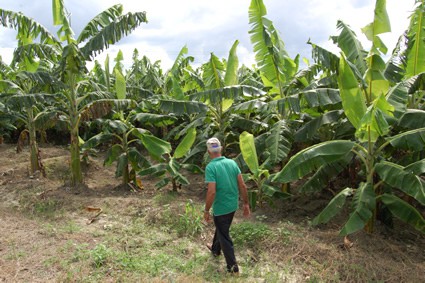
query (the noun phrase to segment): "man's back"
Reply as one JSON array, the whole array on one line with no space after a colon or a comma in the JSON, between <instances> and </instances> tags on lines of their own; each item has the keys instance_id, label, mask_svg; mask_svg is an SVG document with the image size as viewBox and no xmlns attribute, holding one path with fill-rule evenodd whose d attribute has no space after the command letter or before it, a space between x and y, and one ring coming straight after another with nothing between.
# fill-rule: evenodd
<instances>
[{"instance_id":1,"label":"man's back","mask_svg":"<svg viewBox=\"0 0 425 283\"><path fill-rule=\"evenodd\" d=\"M237 210L238 206L238 200L239 194L237 177L241 172L235 161L226 158L222 156L213 159L206 167L206 182L212 182L216 183L216 197L214 201L213 206L214 215L221 215L229 213Z\"/></svg>"}]
</instances>

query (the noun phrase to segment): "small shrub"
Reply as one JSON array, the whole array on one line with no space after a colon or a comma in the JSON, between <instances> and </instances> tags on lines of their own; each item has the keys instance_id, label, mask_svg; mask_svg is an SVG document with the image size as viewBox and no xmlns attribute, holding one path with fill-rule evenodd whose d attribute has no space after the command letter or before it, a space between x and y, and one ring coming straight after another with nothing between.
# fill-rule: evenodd
<instances>
[{"instance_id":1,"label":"small shrub","mask_svg":"<svg viewBox=\"0 0 425 283\"><path fill-rule=\"evenodd\" d=\"M259 242L265 239L272 234L271 230L265 223L242 222L237 224L232 225L230 232L235 245L248 246L253 247Z\"/></svg>"},{"instance_id":2,"label":"small shrub","mask_svg":"<svg viewBox=\"0 0 425 283\"><path fill-rule=\"evenodd\" d=\"M92 251L91 249L91 254L93 261L95 267L98 268L105 264L108 258L112 253L105 245L101 244L98 244Z\"/></svg>"},{"instance_id":3,"label":"small shrub","mask_svg":"<svg viewBox=\"0 0 425 283\"><path fill-rule=\"evenodd\" d=\"M202 218L200 210L197 210L194 205L192 200L188 200L190 201L186 203L185 208L185 213L179 215L179 219L177 225L177 231L179 235L184 235L184 234L193 236L202 232L203 231L203 227Z\"/></svg>"}]
</instances>

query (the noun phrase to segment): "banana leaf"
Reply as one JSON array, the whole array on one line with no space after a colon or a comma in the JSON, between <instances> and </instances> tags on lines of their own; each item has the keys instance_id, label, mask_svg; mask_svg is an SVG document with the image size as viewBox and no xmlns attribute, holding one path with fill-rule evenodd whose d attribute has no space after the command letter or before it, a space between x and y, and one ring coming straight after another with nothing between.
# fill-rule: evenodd
<instances>
[{"instance_id":1,"label":"banana leaf","mask_svg":"<svg viewBox=\"0 0 425 283\"><path fill-rule=\"evenodd\" d=\"M374 142L380 137L385 136L389 131L389 125L384 115L385 113L388 116L392 116L392 112L394 108L388 103L383 95L382 95L374 101L368 108L361 120L359 127L356 132L356 136L361 142L365 142L369 141Z\"/></svg>"},{"instance_id":2,"label":"banana leaf","mask_svg":"<svg viewBox=\"0 0 425 283\"><path fill-rule=\"evenodd\" d=\"M406 166L404 170L407 172L411 172L411 173L416 175L420 175L425 173L425 159L423 159L416 162L412 163L407 166Z\"/></svg>"},{"instance_id":3,"label":"banana leaf","mask_svg":"<svg viewBox=\"0 0 425 283\"><path fill-rule=\"evenodd\" d=\"M253 135L245 131L240 135L239 140L239 144L242 155L252 174L256 175L259 171L260 168L257 155L254 139Z\"/></svg>"},{"instance_id":4,"label":"banana leaf","mask_svg":"<svg viewBox=\"0 0 425 283\"><path fill-rule=\"evenodd\" d=\"M270 185L264 184L262 186L262 190L263 194L269 197L273 198L284 199L292 197L292 195L288 193L282 191Z\"/></svg>"},{"instance_id":5,"label":"banana leaf","mask_svg":"<svg viewBox=\"0 0 425 283\"><path fill-rule=\"evenodd\" d=\"M86 59L91 59L89 58L94 57L99 53L105 49L107 49L110 45L115 43L122 39L122 37L127 35L143 23L147 23L146 12L130 12L120 16L114 21L102 28L98 28L97 33L89 38L85 44L81 49L82 53L84 54Z\"/></svg>"},{"instance_id":6,"label":"banana leaf","mask_svg":"<svg viewBox=\"0 0 425 283\"><path fill-rule=\"evenodd\" d=\"M333 110L335 111L330 111L314 119L303 124L303 126L295 133L294 137L295 141L304 142L313 139L320 127L324 125L336 123L340 120L344 112L343 110Z\"/></svg>"},{"instance_id":7,"label":"banana leaf","mask_svg":"<svg viewBox=\"0 0 425 283\"><path fill-rule=\"evenodd\" d=\"M282 120L276 122L267 133L267 136L265 142L266 149L269 154L268 159L264 162L264 166L272 166L277 164L281 162L286 159L292 147L293 140L293 136L291 131L286 122Z\"/></svg>"},{"instance_id":8,"label":"banana leaf","mask_svg":"<svg viewBox=\"0 0 425 283\"><path fill-rule=\"evenodd\" d=\"M413 227L420 232L425 233L425 220L421 213L412 206L406 202L402 200L396 196L388 194L384 194L380 196L379 195L378 200L382 201L392 214Z\"/></svg>"},{"instance_id":9,"label":"banana leaf","mask_svg":"<svg viewBox=\"0 0 425 283\"><path fill-rule=\"evenodd\" d=\"M126 97L126 81L124 76L119 69L115 69L115 85L116 97L119 99L125 99Z\"/></svg>"},{"instance_id":10,"label":"banana leaf","mask_svg":"<svg viewBox=\"0 0 425 283\"><path fill-rule=\"evenodd\" d=\"M238 85L238 76L239 62L236 51L239 42L237 39L232 46L230 51L229 52L224 80L224 86ZM224 112L228 110L232 105L234 101L234 99L226 99L222 101L222 111Z\"/></svg>"},{"instance_id":11,"label":"banana leaf","mask_svg":"<svg viewBox=\"0 0 425 283\"><path fill-rule=\"evenodd\" d=\"M10 64L11 66L15 66L17 64L25 62L25 59L32 58L43 58L43 60L47 60L51 62L57 62L60 55L60 47L53 45L35 43L19 46L15 49L13 54L13 58ZM55 83L60 84L60 81Z\"/></svg>"},{"instance_id":12,"label":"banana leaf","mask_svg":"<svg viewBox=\"0 0 425 283\"><path fill-rule=\"evenodd\" d=\"M345 169L348 165L352 159L352 154L348 154L345 159L338 160L334 162L325 164L318 169L299 189L299 193L311 193L320 191L324 188L329 185L329 182Z\"/></svg>"},{"instance_id":13,"label":"banana leaf","mask_svg":"<svg viewBox=\"0 0 425 283\"><path fill-rule=\"evenodd\" d=\"M266 104L263 109L263 111L275 113L276 112L280 114L285 117L286 113L290 112L291 111L295 113L301 113L300 100L299 95L294 95L288 97L276 100L271 101Z\"/></svg>"},{"instance_id":14,"label":"banana leaf","mask_svg":"<svg viewBox=\"0 0 425 283\"><path fill-rule=\"evenodd\" d=\"M176 117L169 115L165 115L150 113L139 113L135 114L133 119L145 125L152 125L158 127L168 126L172 125L178 120L177 117Z\"/></svg>"},{"instance_id":15,"label":"banana leaf","mask_svg":"<svg viewBox=\"0 0 425 283\"><path fill-rule=\"evenodd\" d=\"M406 112L407 106L409 88L409 84L407 81L403 81L398 83L393 87L391 88L390 89L387 95L387 100L390 104L394 106L394 117L399 118Z\"/></svg>"},{"instance_id":16,"label":"banana leaf","mask_svg":"<svg viewBox=\"0 0 425 283\"><path fill-rule=\"evenodd\" d=\"M418 4L410 18L410 22L409 27L407 32L408 42L407 61L406 72L405 76L410 77L416 75L420 73L425 72L425 3L422 1L415 1L420 4Z\"/></svg>"},{"instance_id":17,"label":"banana leaf","mask_svg":"<svg viewBox=\"0 0 425 283\"><path fill-rule=\"evenodd\" d=\"M151 166L151 165L150 161L141 154L140 151L133 147L132 147L128 149L128 159L131 164L133 169L137 171L138 170L141 168L145 168Z\"/></svg>"},{"instance_id":18,"label":"banana leaf","mask_svg":"<svg viewBox=\"0 0 425 283\"><path fill-rule=\"evenodd\" d=\"M122 153L118 158L117 161L117 166L116 168L115 177L119 177L123 176L124 170L126 170L128 167L128 157L126 153Z\"/></svg>"},{"instance_id":19,"label":"banana leaf","mask_svg":"<svg viewBox=\"0 0 425 283\"><path fill-rule=\"evenodd\" d=\"M409 129L413 129L424 128L425 126L425 112L424 110L416 109L407 109L401 117L398 122L398 126Z\"/></svg>"},{"instance_id":20,"label":"banana leaf","mask_svg":"<svg viewBox=\"0 0 425 283\"><path fill-rule=\"evenodd\" d=\"M146 134L141 136L141 140L143 144L148 151L154 158L158 160L163 160L162 155L170 153L172 148L170 143L154 136Z\"/></svg>"},{"instance_id":21,"label":"banana leaf","mask_svg":"<svg viewBox=\"0 0 425 283\"><path fill-rule=\"evenodd\" d=\"M171 175L173 179L174 179L181 184L186 185L190 184L189 180L184 176L180 173L180 171L182 167L180 163L174 158L171 158L167 165L168 171Z\"/></svg>"},{"instance_id":22,"label":"banana leaf","mask_svg":"<svg viewBox=\"0 0 425 283\"><path fill-rule=\"evenodd\" d=\"M238 75L239 62L236 51L239 42L237 39L232 46L228 56L227 65L226 71L224 79L224 85L226 86L237 85L238 83L238 78L237 73Z\"/></svg>"},{"instance_id":23,"label":"banana leaf","mask_svg":"<svg viewBox=\"0 0 425 283\"><path fill-rule=\"evenodd\" d=\"M182 168L190 172L199 174L203 174L204 172L204 170L202 168L195 164L188 164L184 163L180 165L182 166Z\"/></svg>"},{"instance_id":24,"label":"banana leaf","mask_svg":"<svg viewBox=\"0 0 425 283\"><path fill-rule=\"evenodd\" d=\"M276 174L272 180L274 182L288 183L289 182L301 178L311 172L315 171L325 164L327 164L346 158L347 154L349 154L353 148L355 144L354 142L346 140L337 140L333 141L328 141L314 145L299 152L293 156L291 158L282 170Z\"/></svg>"},{"instance_id":25,"label":"banana leaf","mask_svg":"<svg viewBox=\"0 0 425 283\"><path fill-rule=\"evenodd\" d=\"M100 133L90 138L89 140L85 141L81 148L84 149L93 148L99 145L111 140L112 139L114 135L109 133Z\"/></svg>"},{"instance_id":26,"label":"banana leaf","mask_svg":"<svg viewBox=\"0 0 425 283\"><path fill-rule=\"evenodd\" d=\"M371 184L367 183L362 183L359 188L355 191L352 205L354 211L350 215L349 219L340 232L340 236L345 236L353 233L363 228L366 224L373 216L373 212L375 211L376 203L376 198L375 193Z\"/></svg>"},{"instance_id":27,"label":"banana leaf","mask_svg":"<svg viewBox=\"0 0 425 283\"><path fill-rule=\"evenodd\" d=\"M106 157L104 163L104 165L110 165L115 161L116 161L119 156L120 156L123 150L122 146L118 144L114 144L107 152Z\"/></svg>"},{"instance_id":28,"label":"banana leaf","mask_svg":"<svg viewBox=\"0 0 425 283\"><path fill-rule=\"evenodd\" d=\"M14 13L16 12L0 9L0 24L8 28L13 28L19 32L18 37L20 41L24 41L23 45L32 43L33 40L38 39L41 44L50 44L59 46L60 44L56 37L51 33L42 25L36 22L32 19L28 17L21 13Z\"/></svg>"},{"instance_id":29,"label":"banana leaf","mask_svg":"<svg viewBox=\"0 0 425 283\"><path fill-rule=\"evenodd\" d=\"M240 103L237 104L232 107L232 112L241 114L245 113L247 114L255 112L255 111L261 109L265 104L266 106L266 102L262 101L263 99L259 98L261 99L255 99Z\"/></svg>"},{"instance_id":30,"label":"banana leaf","mask_svg":"<svg viewBox=\"0 0 425 283\"><path fill-rule=\"evenodd\" d=\"M159 107L163 113L172 113L176 115L183 115L187 114L188 115L201 113L205 113L208 111L208 107L204 103L195 101L186 101L170 100L166 100L162 99L159 103Z\"/></svg>"},{"instance_id":31,"label":"banana leaf","mask_svg":"<svg viewBox=\"0 0 425 283\"><path fill-rule=\"evenodd\" d=\"M420 177L408 171L400 165L389 162L381 162L375 165L375 169L378 174L383 181L392 187L398 188L405 193L411 196L423 205L425 205L425 190L423 186L423 182Z\"/></svg>"},{"instance_id":32,"label":"banana leaf","mask_svg":"<svg viewBox=\"0 0 425 283\"><path fill-rule=\"evenodd\" d=\"M208 90L190 95L190 99L192 100L205 101L203 102L210 101L214 105L221 102L226 99L236 99L239 97L244 96L250 98L264 96L265 92L255 87L244 85L236 85L234 86L229 86L217 89Z\"/></svg>"},{"instance_id":33,"label":"banana leaf","mask_svg":"<svg viewBox=\"0 0 425 283\"><path fill-rule=\"evenodd\" d=\"M330 220L341 211L346 201L346 198L352 195L354 190L350 188L346 188L337 194L328 204L323 210L320 214L315 217L312 222L312 225L316 225L329 222L329 220Z\"/></svg>"},{"instance_id":34,"label":"banana leaf","mask_svg":"<svg viewBox=\"0 0 425 283\"><path fill-rule=\"evenodd\" d=\"M183 139L179 144L175 150L173 156L173 158L178 159L183 157L190 149L195 141L196 137L196 128L190 128L187 133L185 137Z\"/></svg>"},{"instance_id":35,"label":"banana leaf","mask_svg":"<svg viewBox=\"0 0 425 283\"><path fill-rule=\"evenodd\" d=\"M203 75L202 73L203 80L207 89L219 89L225 86L224 85L224 84L222 76L222 72L224 72L224 65L219 58L212 53L211 54L210 59L207 63L203 65Z\"/></svg>"},{"instance_id":36,"label":"banana leaf","mask_svg":"<svg viewBox=\"0 0 425 283\"><path fill-rule=\"evenodd\" d=\"M104 28L112 22L116 20L123 12L123 8L122 4L117 4L103 11L92 19L90 21L82 30L76 42L83 42L91 37L96 35L99 29L100 28Z\"/></svg>"},{"instance_id":37,"label":"banana leaf","mask_svg":"<svg viewBox=\"0 0 425 283\"><path fill-rule=\"evenodd\" d=\"M302 93L302 94L304 98L307 102L309 107L324 107L330 105L334 105L340 103L341 103L341 98L340 93L338 89L322 88L318 88L320 89L309 90Z\"/></svg>"},{"instance_id":38,"label":"banana leaf","mask_svg":"<svg viewBox=\"0 0 425 283\"><path fill-rule=\"evenodd\" d=\"M258 120L250 118L244 118L243 116L235 115L231 115L230 122L232 129L238 129L246 131L257 132L268 128L269 126L268 124Z\"/></svg>"},{"instance_id":39,"label":"banana leaf","mask_svg":"<svg viewBox=\"0 0 425 283\"><path fill-rule=\"evenodd\" d=\"M389 138L387 139L393 147L399 148L407 150L418 151L420 151L425 148L425 128L421 128L417 129L405 132Z\"/></svg>"},{"instance_id":40,"label":"banana leaf","mask_svg":"<svg viewBox=\"0 0 425 283\"><path fill-rule=\"evenodd\" d=\"M356 129L359 129L361 125L361 120L366 112L366 101L361 90L358 86L357 80L346 59L342 55L340 62L338 80L339 87L342 101L342 105L346 116Z\"/></svg>"},{"instance_id":41,"label":"banana leaf","mask_svg":"<svg viewBox=\"0 0 425 283\"><path fill-rule=\"evenodd\" d=\"M312 56L313 60L323 68L336 73L339 65L339 57L331 52L313 43L309 39L307 43L311 45L312 47Z\"/></svg>"},{"instance_id":42,"label":"banana leaf","mask_svg":"<svg viewBox=\"0 0 425 283\"><path fill-rule=\"evenodd\" d=\"M138 172L137 174L142 177L145 176L162 177L167 171L166 166L167 168L167 164L165 163L159 163L139 171Z\"/></svg>"},{"instance_id":43,"label":"banana leaf","mask_svg":"<svg viewBox=\"0 0 425 283\"><path fill-rule=\"evenodd\" d=\"M361 74L365 73L367 68L366 61L366 57L367 53L364 49L360 41L357 37L354 31L347 25L342 21L339 20L337 23L337 28L341 31L339 36L335 36L331 37L334 43L337 43L339 48L343 51L346 56L348 61L352 62L354 64Z\"/></svg>"}]
</instances>

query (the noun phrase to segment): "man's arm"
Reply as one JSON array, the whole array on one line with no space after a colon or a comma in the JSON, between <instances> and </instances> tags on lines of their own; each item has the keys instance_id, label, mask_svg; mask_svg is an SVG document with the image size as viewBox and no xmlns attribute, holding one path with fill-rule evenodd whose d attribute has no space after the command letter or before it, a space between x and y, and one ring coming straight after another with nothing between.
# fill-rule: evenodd
<instances>
[{"instance_id":1,"label":"man's arm","mask_svg":"<svg viewBox=\"0 0 425 283\"><path fill-rule=\"evenodd\" d=\"M216 193L216 183L214 182L209 182L207 186L207 192L205 204L204 216L204 220L207 222L209 222L209 216L210 216L209 212L212 205L214 201Z\"/></svg>"},{"instance_id":2,"label":"man's arm","mask_svg":"<svg viewBox=\"0 0 425 283\"><path fill-rule=\"evenodd\" d=\"M247 188L242 176L242 174L239 174L237 178L238 180L238 186L241 197L243 201L243 214L245 217L249 217L250 215L250 210L248 198Z\"/></svg>"}]
</instances>

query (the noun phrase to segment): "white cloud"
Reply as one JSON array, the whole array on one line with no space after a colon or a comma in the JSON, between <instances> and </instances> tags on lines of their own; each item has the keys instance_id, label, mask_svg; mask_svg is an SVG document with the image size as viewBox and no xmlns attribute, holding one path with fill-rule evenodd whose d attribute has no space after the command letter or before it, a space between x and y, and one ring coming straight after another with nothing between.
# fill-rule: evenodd
<instances>
[{"instance_id":1,"label":"white cloud","mask_svg":"<svg viewBox=\"0 0 425 283\"><path fill-rule=\"evenodd\" d=\"M254 61L248 32L250 28L248 21L249 0L218 0L214 1L190 0L173 1L169 0L147 0L143 1L121 0L97 0L89 1L65 0L65 4L71 15L73 29L78 34L85 24L99 13L115 4L122 3L125 12L146 11L149 22L141 26L126 38L108 49L112 59L120 48L124 53L126 65L130 64L133 50L137 47L141 56L145 55L152 61L161 60L163 69L169 68L182 47L187 44L190 55L195 57L195 65L207 62L211 52L221 58L227 58L230 48L235 40L239 40L238 54L240 62L250 66ZM338 34L336 27L337 20L341 19L352 28L367 48L367 42L360 28L373 21L374 0L286 0L263 0L268 12L266 17L274 22L276 28L280 31L288 52L292 58L299 54L303 57L310 57L311 47L305 43L310 38L312 42L337 53L337 49L329 40L329 36ZM408 26L408 18L416 0L387 0L387 9L391 22L393 32L382 36L390 51L394 48L397 39ZM15 0L0 4L3 9L18 11L22 10L24 14L34 18L53 32L50 0L40 0L29 2L25 0ZM0 32L0 49L5 61L11 57L11 47L17 42L13 39L17 34L1 28ZM8 51L1 47L9 47Z\"/></svg>"}]
</instances>

